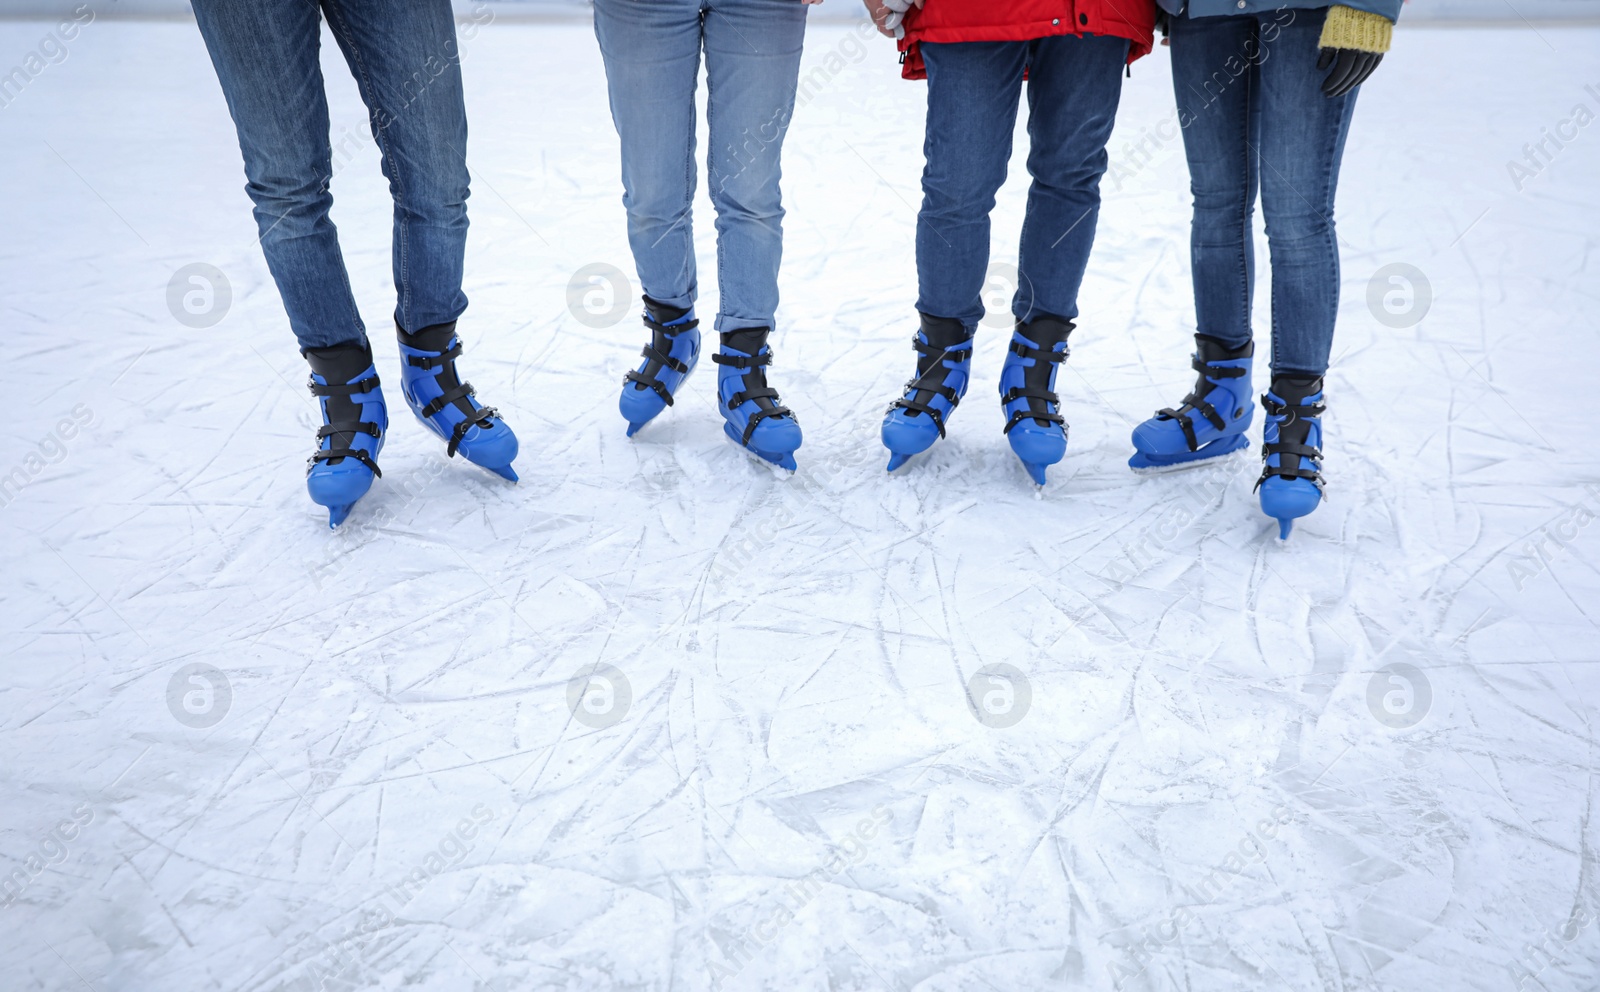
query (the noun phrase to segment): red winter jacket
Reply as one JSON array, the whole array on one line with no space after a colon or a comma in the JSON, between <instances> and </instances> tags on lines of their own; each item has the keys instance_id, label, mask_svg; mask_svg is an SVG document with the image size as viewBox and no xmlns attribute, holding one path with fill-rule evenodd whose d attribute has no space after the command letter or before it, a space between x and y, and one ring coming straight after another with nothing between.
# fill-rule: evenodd
<instances>
[{"instance_id":1,"label":"red winter jacket","mask_svg":"<svg viewBox=\"0 0 1600 992\"><path fill-rule=\"evenodd\" d=\"M905 55L903 74L906 79L923 79L926 75L919 49L920 42L1023 41L1059 35L1108 35L1130 40L1129 63L1153 50L1156 0L926 0L924 8L908 10L904 21L905 35L898 44Z\"/></svg>"}]
</instances>

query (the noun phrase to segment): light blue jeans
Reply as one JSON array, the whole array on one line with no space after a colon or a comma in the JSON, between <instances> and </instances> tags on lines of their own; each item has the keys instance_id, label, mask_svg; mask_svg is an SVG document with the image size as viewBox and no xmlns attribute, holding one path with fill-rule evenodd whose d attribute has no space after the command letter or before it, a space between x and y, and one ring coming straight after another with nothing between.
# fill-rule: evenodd
<instances>
[{"instance_id":1,"label":"light blue jeans","mask_svg":"<svg viewBox=\"0 0 1600 992\"><path fill-rule=\"evenodd\" d=\"M716 211L720 309L715 325L718 331L774 325L782 249L781 150L793 112L807 12L802 0L595 0L595 30L605 62L612 115L621 141L621 166L630 245L645 296L672 307L691 308L698 293L692 222L692 201L697 182L695 97L702 49L705 54L708 91L708 193Z\"/></svg>"}]
</instances>

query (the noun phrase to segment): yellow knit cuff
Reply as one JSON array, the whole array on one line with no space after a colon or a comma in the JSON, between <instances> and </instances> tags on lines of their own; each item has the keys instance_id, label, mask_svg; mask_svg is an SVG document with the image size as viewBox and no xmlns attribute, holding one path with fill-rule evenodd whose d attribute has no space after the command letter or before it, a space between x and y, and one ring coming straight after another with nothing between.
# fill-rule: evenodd
<instances>
[{"instance_id":1,"label":"yellow knit cuff","mask_svg":"<svg viewBox=\"0 0 1600 992\"><path fill-rule=\"evenodd\" d=\"M1335 4L1329 8L1318 47L1357 50L1382 54L1390 49L1393 23L1381 15Z\"/></svg>"}]
</instances>

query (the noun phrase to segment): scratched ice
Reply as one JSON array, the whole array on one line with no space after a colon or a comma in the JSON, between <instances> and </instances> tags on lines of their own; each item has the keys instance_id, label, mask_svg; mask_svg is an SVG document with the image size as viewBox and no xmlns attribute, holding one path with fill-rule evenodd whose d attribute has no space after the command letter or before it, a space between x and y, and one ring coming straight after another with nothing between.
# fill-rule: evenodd
<instances>
[{"instance_id":1,"label":"scratched ice","mask_svg":"<svg viewBox=\"0 0 1600 992\"><path fill-rule=\"evenodd\" d=\"M799 475L784 479L722 438L707 366L660 421L626 440L614 394L644 339L623 284L568 283L585 265L631 272L601 70L588 27L504 20L465 43L474 183L464 370L522 435L519 487L459 464L411 420L396 418L377 487L336 534L302 489L315 420L304 371L257 247L231 124L194 29L184 22L92 23L0 110L0 310L4 320L3 709L0 713L0 986L8 990L609 989L664 990L1564 990L1600 987L1596 824L1600 471L1592 397L1600 354L1600 126L1573 124L1577 104L1600 113L1600 27L1406 29L1361 98L1342 179L1343 304L1329 403L1328 502L1281 547L1253 502L1250 458L1208 473L1137 479L1124 469L1130 427L1188 387L1187 188L1164 50L1133 66L1064 392L1072 448L1039 500L1003 441L995 386L1005 331L981 330L973 389L935 452L888 478L876 422L909 373L923 86L899 81L892 50L841 22L815 22L785 170L788 239L774 379L807 430ZM399 381L389 334L389 200L349 73L329 41L337 222L385 380ZM1025 190L1020 151L996 215L996 262L1013 262ZM36 50L49 24L0 22L0 66ZM1519 189L1508 165L1557 128L1570 136ZM711 210L697 210L706 313L716 310ZM592 327L622 293L624 320Z\"/></svg>"}]
</instances>

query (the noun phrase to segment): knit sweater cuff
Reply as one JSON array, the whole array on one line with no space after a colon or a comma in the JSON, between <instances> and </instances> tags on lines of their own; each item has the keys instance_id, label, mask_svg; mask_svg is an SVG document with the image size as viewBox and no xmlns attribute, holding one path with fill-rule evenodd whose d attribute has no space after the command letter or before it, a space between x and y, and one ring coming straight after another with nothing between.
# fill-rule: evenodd
<instances>
[{"instance_id":1,"label":"knit sweater cuff","mask_svg":"<svg viewBox=\"0 0 1600 992\"><path fill-rule=\"evenodd\" d=\"M1350 49L1382 54L1390 49L1393 23L1381 15L1335 4L1329 8L1319 43L1320 48Z\"/></svg>"}]
</instances>

